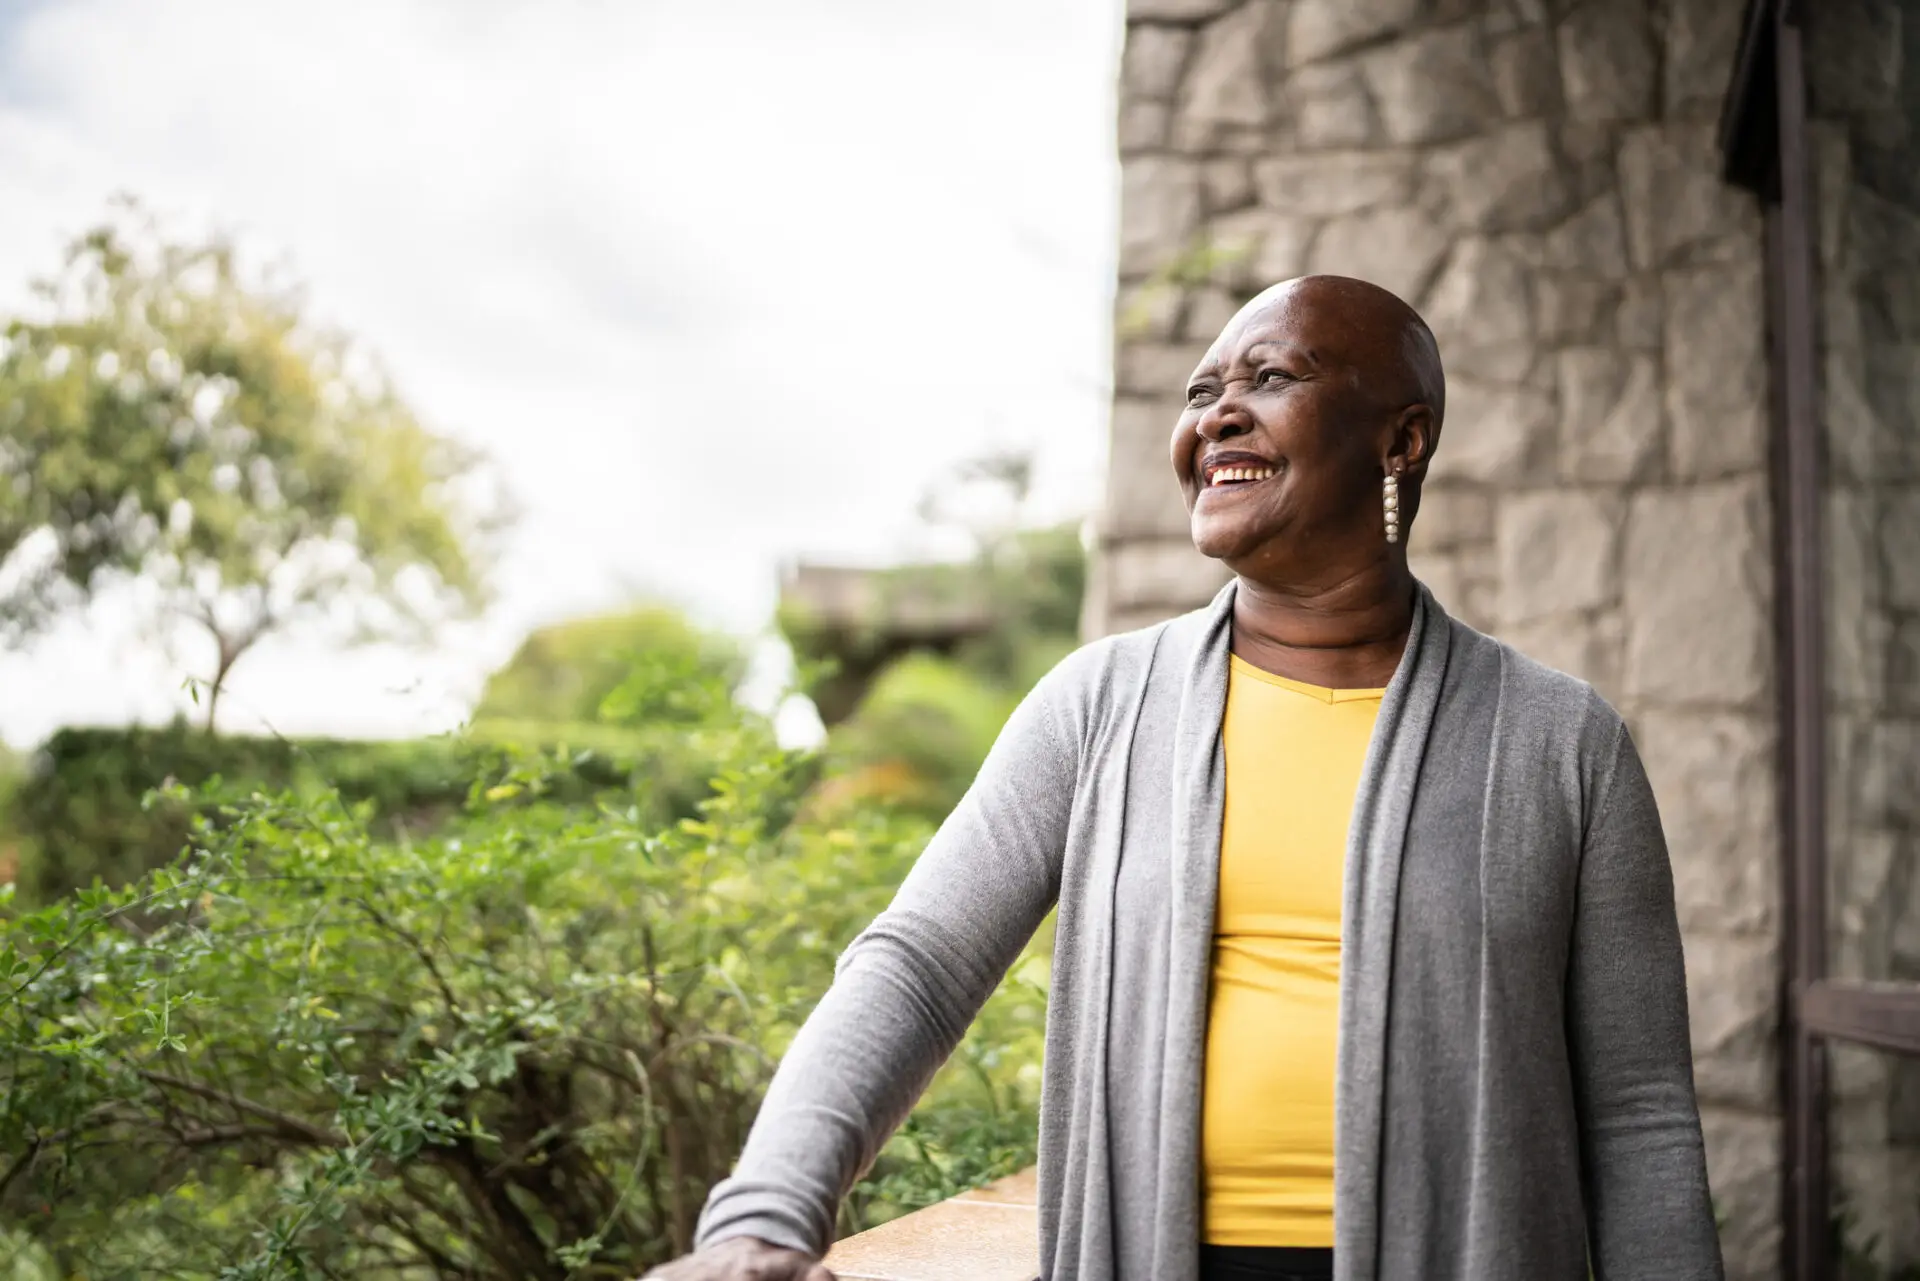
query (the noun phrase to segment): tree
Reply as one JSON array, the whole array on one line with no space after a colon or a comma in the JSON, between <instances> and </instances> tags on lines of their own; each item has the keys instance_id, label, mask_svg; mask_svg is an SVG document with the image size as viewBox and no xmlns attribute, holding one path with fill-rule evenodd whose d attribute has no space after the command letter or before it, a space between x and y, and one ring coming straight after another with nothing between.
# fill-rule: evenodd
<instances>
[{"instance_id":1,"label":"tree","mask_svg":"<svg viewBox=\"0 0 1920 1281\"><path fill-rule=\"evenodd\" d=\"M129 583L161 637L171 639L183 622L212 641L206 724L213 726L221 693L235 664L269 633L297 625L326 628L345 642L414 637L426 623L475 610L484 600L485 547L505 516L504 501L488 488L478 455L419 423L376 361L344 335L308 321L301 292L264 273L246 272L229 237L173 238L135 202L122 199L106 222L73 241L60 274L35 284L36 314L9 321L0 340L0 622L17 638L114 585Z\"/></svg>"}]
</instances>

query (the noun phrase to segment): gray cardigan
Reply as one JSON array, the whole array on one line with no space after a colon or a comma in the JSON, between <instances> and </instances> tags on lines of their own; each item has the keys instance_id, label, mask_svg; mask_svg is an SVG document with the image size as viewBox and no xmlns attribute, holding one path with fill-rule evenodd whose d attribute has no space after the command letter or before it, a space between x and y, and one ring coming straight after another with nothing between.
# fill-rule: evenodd
<instances>
[{"instance_id":1,"label":"gray cardigan","mask_svg":"<svg viewBox=\"0 0 1920 1281\"><path fill-rule=\"evenodd\" d=\"M1650 786L1621 719L1591 688L1451 619L1422 587L1406 651L1384 697L1355 803L1345 875L1336 1101L1335 1254L1338 1281L1583 1281L1590 1261L1599 1281L1722 1277L1692 1079L1683 962L1667 854ZM1234 585L1204 610L1082 648L1042 681L1009 721L975 782L881 915L844 953L834 982L780 1066L734 1175L714 1189L700 1221L702 1244L744 1233L820 1255L830 1241L838 1202L903 1118L1050 908L1059 904L1044 1071L1040 1155L1040 1261L1049 1281L1194 1281L1197 1271L1201 1089L1223 791L1222 736Z\"/></svg>"}]
</instances>

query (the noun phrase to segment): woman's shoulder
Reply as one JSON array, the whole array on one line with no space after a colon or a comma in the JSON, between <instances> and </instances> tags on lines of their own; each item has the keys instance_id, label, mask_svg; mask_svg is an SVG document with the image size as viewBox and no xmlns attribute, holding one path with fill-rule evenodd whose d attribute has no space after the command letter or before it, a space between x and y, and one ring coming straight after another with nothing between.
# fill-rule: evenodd
<instances>
[{"instance_id":1,"label":"woman's shoulder","mask_svg":"<svg viewBox=\"0 0 1920 1281\"><path fill-rule=\"evenodd\" d=\"M1209 610L1201 609L1130 630L1091 639L1061 659L1037 684L1028 697L1055 715L1085 727L1122 719L1126 709L1157 692L1164 697L1177 695L1165 678L1171 673L1184 672L1208 632Z\"/></svg>"},{"instance_id":2,"label":"woman's shoulder","mask_svg":"<svg viewBox=\"0 0 1920 1281\"><path fill-rule=\"evenodd\" d=\"M1135 629L1090 639L1063 657L1036 686L1035 693L1057 699L1073 699L1109 694L1150 670L1158 654L1169 644L1178 644L1183 626L1191 616L1179 616Z\"/></svg>"},{"instance_id":3,"label":"woman's shoulder","mask_svg":"<svg viewBox=\"0 0 1920 1281\"><path fill-rule=\"evenodd\" d=\"M1484 633L1455 618L1450 618L1454 651L1460 657L1459 668L1498 699L1499 714L1511 724L1531 724L1546 738L1574 747L1582 755L1609 754L1626 727L1620 714L1591 681L1544 663L1505 640Z\"/></svg>"}]
</instances>

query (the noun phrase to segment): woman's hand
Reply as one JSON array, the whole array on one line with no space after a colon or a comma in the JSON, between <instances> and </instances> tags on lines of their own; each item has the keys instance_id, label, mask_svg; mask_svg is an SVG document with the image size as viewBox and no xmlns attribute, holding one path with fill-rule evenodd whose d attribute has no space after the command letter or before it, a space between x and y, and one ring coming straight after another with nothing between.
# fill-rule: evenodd
<instances>
[{"instance_id":1,"label":"woman's hand","mask_svg":"<svg viewBox=\"0 0 1920 1281\"><path fill-rule=\"evenodd\" d=\"M803 1253L768 1243L752 1237L737 1237L723 1241L648 1272L641 1281L835 1281L832 1272Z\"/></svg>"}]
</instances>

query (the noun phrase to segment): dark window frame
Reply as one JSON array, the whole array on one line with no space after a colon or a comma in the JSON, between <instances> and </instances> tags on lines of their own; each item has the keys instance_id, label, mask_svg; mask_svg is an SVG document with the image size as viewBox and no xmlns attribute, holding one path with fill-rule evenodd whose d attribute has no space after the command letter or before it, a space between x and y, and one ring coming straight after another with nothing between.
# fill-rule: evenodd
<instances>
[{"instance_id":1,"label":"dark window frame","mask_svg":"<svg viewBox=\"0 0 1920 1281\"><path fill-rule=\"evenodd\" d=\"M1785 963L1781 983L1781 1095L1784 1108L1782 1274L1792 1281L1826 1281L1832 1275L1826 1043L1835 1039L1920 1057L1920 984L1861 982L1828 978L1826 795L1821 410L1819 398L1815 263L1806 141L1807 113L1803 36L1810 4L1792 0L1751 0L1721 121L1720 140L1726 179L1759 195L1765 211L1770 369L1772 373L1772 458L1779 707Z\"/></svg>"}]
</instances>

